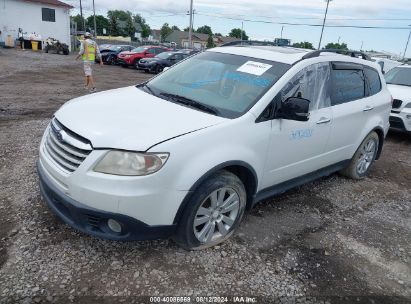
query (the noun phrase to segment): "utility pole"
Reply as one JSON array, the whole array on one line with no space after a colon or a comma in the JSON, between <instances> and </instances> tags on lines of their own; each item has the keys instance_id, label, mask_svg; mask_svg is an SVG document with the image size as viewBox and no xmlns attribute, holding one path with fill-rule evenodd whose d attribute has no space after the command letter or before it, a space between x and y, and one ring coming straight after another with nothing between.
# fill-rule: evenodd
<instances>
[{"instance_id":1,"label":"utility pole","mask_svg":"<svg viewBox=\"0 0 411 304\"><path fill-rule=\"evenodd\" d=\"M96 20L95 9L95 5L94 0L93 1L93 8L94 24L94 36L97 37L97 31Z\"/></svg>"},{"instance_id":2,"label":"utility pole","mask_svg":"<svg viewBox=\"0 0 411 304\"><path fill-rule=\"evenodd\" d=\"M341 36L338 37L338 42L337 43L339 44Z\"/></svg>"},{"instance_id":3,"label":"utility pole","mask_svg":"<svg viewBox=\"0 0 411 304\"><path fill-rule=\"evenodd\" d=\"M283 38L283 34L284 26L282 26L281 31L281 36L280 34L281 40Z\"/></svg>"},{"instance_id":4,"label":"utility pole","mask_svg":"<svg viewBox=\"0 0 411 304\"><path fill-rule=\"evenodd\" d=\"M406 54L407 50L411 35L411 30L410 28L410 33L409 33L406 45L403 56L403 59L405 59ZM411 28L411 25L409 25L410 26Z\"/></svg>"},{"instance_id":5,"label":"utility pole","mask_svg":"<svg viewBox=\"0 0 411 304\"><path fill-rule=\"evenodd\" d=\"M241 41L243 41L243 22L242 20L241 34L241 35L240 38L241 36Z\"/></svg>"},{"instance_id":6,"label":"utility pole","mask_svg":"<svg viewBox=\"0 0 411 304\"><path fill-rule=\"evenodd\" d=\"M193 22L193 0L190 0L190 16L189 33L189 48L192 48L192 32L193 28L192 30Z\"/></svg>"},{"instance_id":7,"label":"utility pole","mask_svg":"<svg viewBox=\"0 0 411 304\"><path fill-rule=\"evenodd\" d=\"M320 49L322 40L323 33L325 24L328 11L329 3L329 2L333 0L326 0L327 2L326 10L325 12L322 28L320 39L318 47L318 51Z\"/></svg>"},{"instance_id":8,"label":"utility pole","mask_svg":"<svg viewBox=\"0 0 411 304\"><path fill-rule=\"evenodd\" d=\"M363 40L361 43L360 51L362 51L363 47Z\"/></svg>"},{"instance_id":9,"label":"utility pole","mask_svg":"<svg viewBox=\"0 0 411 304\"><path fill-rule=\"evenodd\" d=\"M83 31L85 32L86 30L85 21L83 17L82 6L82 1L80 0L80 13L83 25Z\"/></svg>"}]
</instances>

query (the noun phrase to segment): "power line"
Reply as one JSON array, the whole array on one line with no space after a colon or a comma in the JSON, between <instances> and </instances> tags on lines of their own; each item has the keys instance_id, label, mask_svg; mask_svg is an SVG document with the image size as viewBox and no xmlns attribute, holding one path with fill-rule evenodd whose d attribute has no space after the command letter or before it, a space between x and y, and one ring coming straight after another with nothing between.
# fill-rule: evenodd
<instances>
[{"instance_id":1,"label":"power line","mask_svg":"<svg viewBox=\"0 0 411 304\"><path fill-rule=\"evenodd\" d=\"M201 13L199 12L196 14L200 15L224 19L237 20L250 22L257 23L276 24L280 25L303 26L318 27L322 27L322 24L316 24L300 23L284 22L280 22L261 20L256 20L241 18L237 18L212 14ZM371 26L349 25L325 25L325 27L344 28L351 28L374 29L380 29L403 30L407 30L410 28L408 27L404 27L382 26Z\"/></svg>"}]
</instances>

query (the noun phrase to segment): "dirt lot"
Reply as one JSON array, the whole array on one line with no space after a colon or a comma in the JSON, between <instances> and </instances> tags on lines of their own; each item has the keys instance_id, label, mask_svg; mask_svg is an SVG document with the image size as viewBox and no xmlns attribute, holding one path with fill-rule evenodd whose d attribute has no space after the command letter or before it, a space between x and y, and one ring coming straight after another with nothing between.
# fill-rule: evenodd
<instances>
[{"instance_id":1,"label":"dirt lot","mask_svg":"<svg viewBox=\"0 0 411 304\"><path fill-rule=\"evenodd\" d=\"M84 94L81 65L71 57L10 50L0 50L0 303L23 302L65 302L70 301L86 303L119 302L149 302L149 298L137 298L142 295L187 296L236 296L257 296L257 303L294 303L298 302L349 303L410 303L411 295L411 138L401 134L389 133L381 158L373 167L369 177L361 181L353 181L334 175L293 190L259 205L247 215L238 233L221 246L198 252L188 252L178 248L171 240L123 243L103 240L81 234L58 221L48 209L40 197L35 165L40 137L53 113L67 100ZM111 89L141 82L149 76L134 70L112 66L96 67L95 72L99 90Z\"/></svg>"}]
</instances>

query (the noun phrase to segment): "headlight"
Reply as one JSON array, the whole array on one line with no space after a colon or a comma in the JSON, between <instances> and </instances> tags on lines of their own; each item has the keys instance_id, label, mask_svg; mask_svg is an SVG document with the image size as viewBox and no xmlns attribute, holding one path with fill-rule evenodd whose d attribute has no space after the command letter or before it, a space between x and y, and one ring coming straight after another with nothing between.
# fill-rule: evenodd
<instances>
[{"instance_id":1,"label":"headlight","mask_svg":"<svg viewBox=\"0 0 411 304\"><path fill-rule=\"evenodd\" d=\"M159 170L165 163L169 157L169 153L141 153L122 151L109 151L97 164L94 168L94 171L108 174L128 176L138 176L151 174Z\"/></svg>"}]
</instances>

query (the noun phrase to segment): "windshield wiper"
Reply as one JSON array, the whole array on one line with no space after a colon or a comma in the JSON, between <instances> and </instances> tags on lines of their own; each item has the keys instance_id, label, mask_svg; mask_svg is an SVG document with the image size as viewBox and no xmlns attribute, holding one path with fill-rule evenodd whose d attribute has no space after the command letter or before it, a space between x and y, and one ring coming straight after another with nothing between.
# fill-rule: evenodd
<instances>
[{"instance_id":1,"label":"windshield wiper","mask_svg":"<svg viewBox=\"0 0 411 304\"><path fill-rule=\"evenodd\" d=\"M139 84L135 87L139 88L143 87L147 89L149 92L151 94L155 96L157 96L151 88L151 87L146 84L146 83L143 83Z\"/></svg>"},{"instance_id":2,"label":"windshield wiper","mask_svg":"<svg viewBox=\"0 0 411 304\"><path fill-rule=\"evenodd\" d=\"M183 96L175 94L167 93L161 93L159 94L175 102L188 106L201 110L201 111L216 115L219 115L219 111L215 108L211 106L207 105L201 103Z\"/></svg>"}]
</instances>

